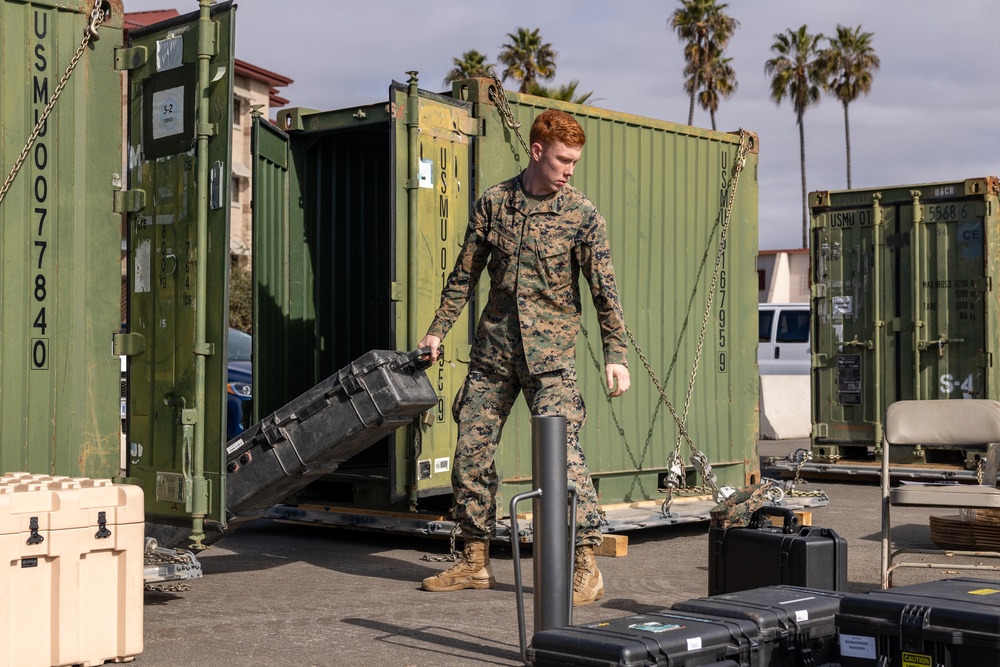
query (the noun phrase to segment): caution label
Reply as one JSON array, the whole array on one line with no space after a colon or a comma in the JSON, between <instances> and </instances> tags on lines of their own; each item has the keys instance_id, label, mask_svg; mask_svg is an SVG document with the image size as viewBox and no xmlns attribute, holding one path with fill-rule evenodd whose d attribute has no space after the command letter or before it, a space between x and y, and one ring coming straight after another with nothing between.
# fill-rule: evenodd
<instances>
[{"instance_id":1,"label":"caution label","mask_svg":"<svg viewBox=\"0 0 1000 667\"><path fill-rule=\"evenodd\" d=\"M903 652L901 657L902 659L902 667L932 667L932 656L914 653Z\"/></svg>"}]
</instances>

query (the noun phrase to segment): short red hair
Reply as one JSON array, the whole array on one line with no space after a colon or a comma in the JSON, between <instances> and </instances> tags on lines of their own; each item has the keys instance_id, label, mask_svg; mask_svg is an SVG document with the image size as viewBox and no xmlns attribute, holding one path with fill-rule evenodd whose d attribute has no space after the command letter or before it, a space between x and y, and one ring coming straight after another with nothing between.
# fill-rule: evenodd
<instances>
[{"instance_id":1,"label":"short red hair","mask_svg":"<svg viewBox=\"0 0 1000 667\"><path fill-rule=\"evenodd\" d=\"M536 117L531 127L529 137L530 143L552 144L559 142L571 147L582 147L586 141L586 135L580 124L569 114L558 110L550 109L542 112Z\"/></svg>"}]
</instances>

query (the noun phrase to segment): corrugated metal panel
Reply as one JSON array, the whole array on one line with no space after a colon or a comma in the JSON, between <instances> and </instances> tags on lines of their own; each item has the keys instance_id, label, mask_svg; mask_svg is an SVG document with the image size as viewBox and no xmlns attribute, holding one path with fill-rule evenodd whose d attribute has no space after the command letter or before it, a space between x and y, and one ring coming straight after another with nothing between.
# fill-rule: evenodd
<instances>
[{"instance_id":1,"label":"corrugated metal panel","mask_svg":"<svg viewBox=\"0 0 1000 667\"><path fill-rule=\"evenodd\" d=\"M267 350L288 350L291 321L288 315L288 283L290 240L289 217L289 161L287 135L263 118L255 117L253 121L253 138L252 153L254 157L252 185L253 189L253 246L267 251L253 252L254 297L253 370L255 376L259 378L262 366L266 368L265 374L272 379L266 383L255 382L253 422L270 412L261 411L260 405L273 405L279 401L292 373L293 364L287 363L270 363L274 355L267 354Z\"/></svg>"},{"instance_id":2,"label":"corrugated metal panel","mask_svg":"<svg viewBox=\"0 0 1000 667\"><path fill-rule=\"evenodd\" d=\"M814 352L813 386L814 456L821 460L863 457L867 448L881 440L882 416L889 403L905 399L996 398L998 377L992 359L998 339L996 300L989 296L999 272L992 251L998 227L998 181L993 177L951 182L811 193L813 237L812 255L814 304L813 328ZM935 463L922 448L912 449L897 463Z\"/></svg>"},{"instance_id":3,"label":"corrugated metal panel","mask_svg":"<svg viewBox=\"0 0 1000 667\"><path fill-rule=\"evenodd\" d=\"M119 470L119 361L112 353L112 334L120 329L120 216L113 213L112 186L121 175L121 76L114 68L114 48L121 43L122 2L113 0L110 19L98 29L102 38L85 51L0 209L0 319L3 323L0 339L0 469L90 477L111 477ZM9 172L78 46L94 3L90 1L0 2L0 60L3 64L0 99L0 153L4 177Z\"/></svg>"},{"instance_id":4,"label":"corrugated metal panel","mask_svg":"<svg viewBox=\"0 0 1000 667\"><path fill-rule=\"evenodd\" d=\"M526 142L533 117L546 108L560 108L574 115L587 133L587 143L572 183L589 196L606 219L625 317L678 414L682 412L719 243L720 228L739 140L738 135L707 131L600 109L507 93ZM758 391L755 355L757 222L756 145L740 178L721 272L689 412L688 429L695 446L706 454L723 484L740 485L757 472L756 448ZM633 388L620 399L607 399L600 334L593 306L584 304L583 332L577 346L577 369L589 419L580 436L603 504L657 498L657 479L677 441L678 429L633 349L629 354ZM518 172L525 163L522 149L495 113L485 113L486 136L477 143L477 192ZM530 438L529 413L519 401L497 457L506 496L525 490L531 475ZM681 453L687 460L691 448L682 442ZM691 473L687 483L701 484Z\"/></svg>"}]
</instances>

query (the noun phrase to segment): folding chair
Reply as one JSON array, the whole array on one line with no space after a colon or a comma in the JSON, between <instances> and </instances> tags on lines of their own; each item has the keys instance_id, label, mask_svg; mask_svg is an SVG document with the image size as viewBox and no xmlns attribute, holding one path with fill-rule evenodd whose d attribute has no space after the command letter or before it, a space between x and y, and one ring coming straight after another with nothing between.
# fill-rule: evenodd
<instances>
[{"instance_id":1,"label":"folding chair","mask_svg":"<svg viewBox=\"0 0 1000 667\"><path fill-rule=\"evenodd\" d=\"M1000 557L1000 553L943 549L892 549L891 534L891 507L991 508L1000 509L1000 489L996 488L997 470L1000 450L1000 402L989 400L912 400L893 403L886 409L881 454L882 522L881 584L883 589L890 587L894 569L905 567L1000 571L1000 565L961 565L920 561L893 561L902 554L937 554L951 556ZM985 446L986 459L983 469L982 484L928 485L904 485L890 489L889 452L892 445Z\"/></svg>"}]
</instances>

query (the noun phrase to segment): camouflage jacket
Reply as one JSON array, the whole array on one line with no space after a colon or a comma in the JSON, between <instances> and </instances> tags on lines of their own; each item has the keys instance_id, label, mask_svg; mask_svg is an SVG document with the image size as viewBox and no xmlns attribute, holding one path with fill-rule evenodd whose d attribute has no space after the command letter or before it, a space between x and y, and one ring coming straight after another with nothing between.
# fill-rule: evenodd
<instances>
[{"instance_id":1,"label":"camouflage jacket","mask_svg":"<svg viewBox=\"0 0 1000 667\"><path fill-rule=\"evenodd\" d=\"M589 284L600 325L605 363L627 364L627 354L623 316L614 277L605 221L588 198L568 184L532 211L520 185L519 176L489 188L476 203L461 251L442 291L441 304L427 333L444 338L468 301L485 267L491 280L488 300L481 316L471 354L472 364L503 375L509 374L516 345L522 344L528 368L533 375L575 366L575 345L580 325L581 303L579 276L581 271Z\"/></svg>"}]
</instances>

